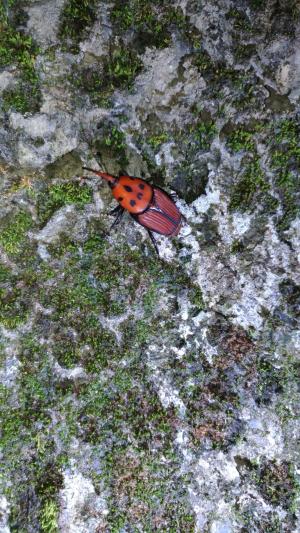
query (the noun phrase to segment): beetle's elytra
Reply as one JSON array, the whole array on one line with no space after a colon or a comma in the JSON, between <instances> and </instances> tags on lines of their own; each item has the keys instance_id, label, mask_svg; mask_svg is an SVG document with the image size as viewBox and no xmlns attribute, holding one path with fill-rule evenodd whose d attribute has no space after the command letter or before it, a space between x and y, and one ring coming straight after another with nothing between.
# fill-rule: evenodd
<instances>
[{"instance_id":1,"label":"beetle's elytra","mask_svg":"<svg viewBox=\"0 0 300 533\"><path fill-rule=\"evenodd\" d=\"M141 178L123 175L116 177L109 174L91 169L87 167L83 167L83 169L90 171L107 181L112 190L112 194L119 204L113 211L116 215L113 226L119 222L125 210L129 212L135 221L147 229L156 251L158 253L158 248L152 232L167 236L176 236L180 229L183 217L173 200L166 192L159 188L151 185Z\"/></svg>"}]
</instances>

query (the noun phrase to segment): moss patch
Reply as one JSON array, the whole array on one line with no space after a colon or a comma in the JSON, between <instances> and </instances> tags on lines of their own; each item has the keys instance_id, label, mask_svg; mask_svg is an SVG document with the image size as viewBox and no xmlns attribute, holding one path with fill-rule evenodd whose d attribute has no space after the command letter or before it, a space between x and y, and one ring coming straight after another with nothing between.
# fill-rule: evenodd
<instances>
[{"instance_id":1,"label":"moss patch","mask_svg":"<svg viewBox=\"0 0 300 533\"><path fill-rule=\"evenodd\" d=\"M282 202L284 213L278 221L277 225L279 230L283 231L288 228L290 223L299 213L299 178L300 158L299 135L299 123L292 119L286 119L275 124L274 129L275 138L272 143L271 148L272 153L271 160L271 166L276 171L275 180L275 185Z\"/></svg>"},{"instance_id":2,"label":"moss patch","mask_svg":"<svg viewBox=\"0 0 300 533\"><path fill-rule=\"evenodd\" d=\"M67 0L62 11L58 35L63 44L64 48L74 53L79 53L79 43L87 34L88 29L96 19L96 7L97 3L96 0Z\"/></svg>"},{"instance_id":3,"label":"moss patch","mask_svg":"<svg viewBox=\"0 0 300 533\"><path fill-rule=\"evenodd\" d=\"M49 510L45 511L50 498L55 503L58 490L62 487L60 468L53 456L53 436L47 429L50 423L49 410L53 405L53 397L51 391L51 374L49 366L49 361L42 347L31 335L24 335L20 355L22 360L16 386L15 396L10 389L3 388L0 404L2 426L1 441L6 471L10 472L12 484L7 487L7 495L12 503L9 524L13 532L29 528L38 529L40 517L45 524L50 521ZM29 514L27 503L38 496L42 504L41 515L38 506Z\"/></svg>"},{"instance_id":4,"label":"moss patch","mask_svg":"<svg viewBox=\"0 0 300 533\"><path fill-rule=\"evenodd\" d=\"M265 178L260 166L260 162L258 158L256 158L249 163L239 182L234 187L231 198L230 209L246 209L252 204L255 197L265 191L269 190L269 185Z\"/></svg>"},{"instance_id":5,"label":"moss patch","mask_svg":"<svg viewBox=\"0 0 300 533\"><path fill-rule=\"evenodd\" d=\"M30 214L24 211L19 211L21 212L12 217L8 219L0 234L0 244L8 254L14 255L20 252L26 240L26 234L33 224Z\"/></svg>"},{"instance_id":6,"label":"moss patch","mask_svg":"<svg viewBox=\"0 0 300 533\"><path fill-rule=\"evenodd\" d=\"M28 315L27 303L23 296L23 292L19 289L2 288L0 287L0 323L5 327L9 329L13 329L20 325L24 321L25 321Z\"/></svg>"},{"instance_id":7,"label":"moss patch","mask_svg":"<svg viewBox=\"0 0 300 533\"><path fill-rule=\"evenodd\" d=\"M124 171L128 163L126 152L126 140L124 132L120 130L117 126L111 123L104 123L102 127L98 131L93 141L95 151L99 154L100 158L110 159L114 161L119 165L120 169Z\"/></svg>"},{"instance_id":8,"label":"moss patch","mask_svg":"<svg viewBox=\"0 0 300 533\"><path fill-rule=\"evenodd\" d=\"M200 149L207 150L210 146L213 139L217 132L216 127L212 121L206 122L200 122L193 127L191 131L195 137Z\"/></svg>"},{"instance_id":9,"label":"moss patch","mask_svg":"<svg viewBox=\"0 0 300 533\"><path fill-rule=\"evenodd\" d=\"M260 158L257 154L254 142L254 137L251 131L241 129L229 135L227 143L233 151L245 150L252 153L251 159L239 180L233 187L230 205L230 209L253 209L258 199L267 213L276 214L280 205L283 213L275 216L277 227L280 232L285 231L299 212L298 200L299 180L299 165L300 159L298 141L298 123L290 117L276 122L270 126L256 128L257 135L265 142L264 136L268 136L271 140L268 147L270 151L269 167L274 176L272 180L263 174L261 167Z\"/></svg>"},{"instance_id":10,"label":"moss patch","mask_svg":"<svg viewBox=\"0 0 300 533\"><path fill-rule=\"evenodd\" d=\"M66 205L74 204L82 208L86 204L92 201L92 190L86 185L81 186L77 183L73 182L68 182L55 185L50 185L42 192L38 196L38 200L37 209L40 223L44 225L54 213L54 212Z\"/></svg>"},{"instance_id":11,"label":"moss patch","mask_svg":"<svg viewBox=\"0 0 300 533\"><path fill-rule=\"evenodd\" d=\"M59 512L58 505L54 500L50 500L45 502L41 512L41 530L45 533L56 533L58 530L58 514Z\"/></svg>"},{"instance_id":12,"label":"moss patch","mask_svg":"<svg viewBox=\"0 0 300 533\"><path fill-rule=\"evenodd\" d=\"M135 78L142 69L142 62L134 50L128 47L121 41L111 45L110 51L107 57L101 61L89 67L74 67L72 78L72 82L83 92L89 95L92 103L103 107L107 107L111 105L111 98L115 89L128 90L132 88Z\"/></svg>"},{"instance_id":13,"label":"moss patch","mask_svg":"<svg viewBox=\"0 0 300 533\"><path fill-rule=\"evenodd\" d=\"M19 80L17 85L13 88L5 90L2 95L3 101L3 109L7 111L12 108L22 113L30 111L38 111L41 100L41 96L39 86L39 78L35 68L35 61L39 50L31 37L17 30L12 17L7 17L10 13L10 9L14 9L14 2L9 4L8 11L1 7L0 14L0 25L1 29L0 36L0 67L5 67L11 65L16 65L19 72Z\"/></svg>"},{"instance_id":14,"label":"moss patch","mask_svg":"<svg viewBox=\"0 0 300 533\"><path fill-rule=\"evenodd\" d=\"M118 0L115 5L111 15L113 21L115 25L115 29L119 32L134 30L135 34L135 38L142 52L146 45L161 48L169 45L171 37L165 20L159 9L161 2L151 3L144 0L131 0L124 2Z\"/></svg>"},{"instance_id":15,"label":"moss patch","mask_svg":"<svg viewBox=\"0 0 300 533\"><path fill-rule=\"evenodd\" d=\"M253 133L244 129L238 129L232 133L228 138L227 143L230 148L235 152L244 150L249 151L255 151L255 144L253 138Z\"/></svg>"}]
</instances>

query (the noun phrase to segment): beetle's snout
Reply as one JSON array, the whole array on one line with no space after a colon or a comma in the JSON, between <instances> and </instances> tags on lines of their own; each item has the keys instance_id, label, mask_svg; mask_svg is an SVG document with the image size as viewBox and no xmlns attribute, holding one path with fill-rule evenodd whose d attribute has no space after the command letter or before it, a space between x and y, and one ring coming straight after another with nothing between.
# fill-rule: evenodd
<instances>
[{"instance_id":1,"label":"beetle's snout","mask_svg":"<svg viewBox=\"0 0 300 533\"><path fill-rule=\"evenodd\" d=\"M102 172L92 169L88 167L81 167L85 170L92 172L103 179L109 183L114 184L116 183L117 179L116 177L111 175L107 173Z\"/></svg>"}]
</instances>

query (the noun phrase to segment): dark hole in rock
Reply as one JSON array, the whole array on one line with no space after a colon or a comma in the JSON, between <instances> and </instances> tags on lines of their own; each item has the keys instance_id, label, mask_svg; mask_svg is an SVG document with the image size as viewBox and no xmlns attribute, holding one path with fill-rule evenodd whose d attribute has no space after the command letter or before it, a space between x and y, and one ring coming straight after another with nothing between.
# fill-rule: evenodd
<instances>
[{"instance_id":1,"label":"dark hole in rock","mask_svg":"<svg viewBox=\"0 0 300 533\"><path fill-rule=\"evenodd\" d=\"M289 99L287 95L283 95L276 93L276 91L272 88L268 86L267 88L269 92L270 96L266 99L266 104L268 108L275 112L289 111L293 111L294 107L294 106Z\"/></svg>"},{"instance_id":2,"label":"dark hole in rock","mask_svg":"<svg viewBox=\"0 0 300 533\"><path fill-rule=\"evenodd\" d=\"M208 168L206 162L198 169L193 169L191 173L184 169L178 171L177 175L174 178L171 183L171 188L175 190L180 197L184 198L187 203L191 203L201 195L205 194L205 190L208 182Z\"/></svg>"}]
</instances>

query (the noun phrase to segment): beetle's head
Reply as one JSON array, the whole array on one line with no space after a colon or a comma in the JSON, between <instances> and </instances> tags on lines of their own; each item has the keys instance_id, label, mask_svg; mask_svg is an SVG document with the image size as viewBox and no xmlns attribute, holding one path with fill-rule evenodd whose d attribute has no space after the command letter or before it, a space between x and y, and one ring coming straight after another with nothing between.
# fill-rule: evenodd
<instances>
[{"instance_id":1,"label":"beetle's head","mask_svg":"<svg viewBox=\"0 0 300 533\"><path fill-rule=\"evenodd\" d=\"M88 167L81 167L85 170L92 172L103 179L108 182L110 186L114 186L118 182L119 178L115 176L110 175L110 174L95 170Z\"/></svg>"}]
</instances>

